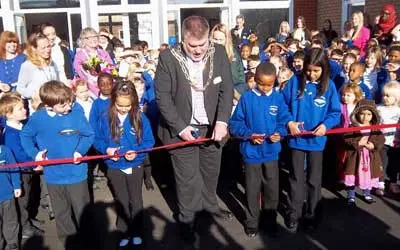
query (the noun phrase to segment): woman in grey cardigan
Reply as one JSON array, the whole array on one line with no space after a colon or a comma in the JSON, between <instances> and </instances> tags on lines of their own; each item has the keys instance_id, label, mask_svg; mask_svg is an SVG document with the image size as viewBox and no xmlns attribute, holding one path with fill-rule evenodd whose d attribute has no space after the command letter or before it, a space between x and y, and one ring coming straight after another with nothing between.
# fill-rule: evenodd
<instances>
[{"instance_id":1,"label":"woman in grey cardigan","mask_svg":"<svg viewBox=\"0 0 400 250\"><path fill-rule=\"evenodd\" d=\"M55 65L51 59L51 45L47 37L40 33L34 33L28 38L27 55L27 59L21 66L18 78L17 86L16 90L21 94L23 98L29 100L29 111L31 112L35 110L40 103L40 99L38 93L41 86L45 83L52 80L59 80L58 70L57 70Z\"/></svg>"}]
</instances>

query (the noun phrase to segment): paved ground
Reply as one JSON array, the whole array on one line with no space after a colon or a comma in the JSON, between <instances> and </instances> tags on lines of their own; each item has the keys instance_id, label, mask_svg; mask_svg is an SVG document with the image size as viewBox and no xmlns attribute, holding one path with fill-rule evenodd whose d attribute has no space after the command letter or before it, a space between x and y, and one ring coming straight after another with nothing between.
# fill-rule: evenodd
<instances>
[{"instance_id":1,"label":"paved ground","mask_svg":"<svg viewBox=\"0 0 400 250\"><path fill-rule=\"evenodd\" d=\"M283 225L283 219L279 215L280 236L276 238L270 238L263 234L251 239L244 234L241 222L244 217L242 205L244 194L242 185L232 182L225 182L233 184L225 188L221 185L219 194L222 205L232 210L236 216L234 220L230 221L215 220L207 217L202 220L203 226L200 241L200 249L244 249L248 250L273 249L372 249L376 250L393 249L400 249L400 202L391 197L376 198L377 202L369 206L361 200L357 200L357 207L352 209L345 206L344 191L338 192L323 189L323 195L322 206L324 215L323 220L317 232L313 234L308 234L301 232L295 235L288 233ZM146 249L182 249L176 224L174 220L172 211L176 211L172 185L170 181L155 177L158 186L154 192L143 190L145 208L144 212L146 220L144 229L145 233ZM91 213L96 219L95 225L90 226L90 230L95 233L88 240L97 245L96 249L103 249L107 250L114 249L115 239L115 215L112 208L112 197L105 182L101 182L99 190L95 190L95 210ZM62 249L57 240L55 222L46 220L46 215L44 211L40 211L38 217L46 221L46 232L43 238L36 238L28 240L23 246L23 250L38 249L46 249L55 250ZM166 172L158 176L168 176L171 172Z\"/></svg>"}]
</instances>

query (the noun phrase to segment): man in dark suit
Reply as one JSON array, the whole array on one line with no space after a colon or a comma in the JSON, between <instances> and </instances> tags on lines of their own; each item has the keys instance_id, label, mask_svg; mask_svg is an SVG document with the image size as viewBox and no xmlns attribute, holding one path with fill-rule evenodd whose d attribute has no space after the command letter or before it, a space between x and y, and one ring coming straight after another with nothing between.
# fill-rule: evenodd
<instances>
[{"instance_id":1,"label":"man in dark suit","mask_svg":"<svg viewBox=\"0 0 400 250\"><path fill-rule=\"evenodd\" d=\"M161 113L159 135L164 144L195 140L196 135L213 138L211 143L193 145L175 149L169 151L173 165L179 209L180 209L179 220L181 227L181 234L185 241L194 241L194 222L196 213L202 210L206 210L215 216L230 220L233 216L230 212L223 210L218 206L216 192L221 160L221 142L227 134L227 124L231 114L233 94L233 83L230 65L224 47L209 41L209 24L203 17L195 16L190 16L183 21L182 27L183 41L176 46L165 50L160 55L155 77L156 99Z\"/></svg>"},{"instance_id":2,"label":"man in dark suit","mask_svg":"<svg viewBox=\"0 0 400 250\"><path fill-rule=\"evenodd\" d=\"M245 25L245 20L243 15L238 15L236 18L236 26L231 30L231 34L234 45L238 46L236 47L240 47L244 44L248 42L248 37L250 36L251 32L251 30L247 27Z\"/></svg>"}]
</instances>

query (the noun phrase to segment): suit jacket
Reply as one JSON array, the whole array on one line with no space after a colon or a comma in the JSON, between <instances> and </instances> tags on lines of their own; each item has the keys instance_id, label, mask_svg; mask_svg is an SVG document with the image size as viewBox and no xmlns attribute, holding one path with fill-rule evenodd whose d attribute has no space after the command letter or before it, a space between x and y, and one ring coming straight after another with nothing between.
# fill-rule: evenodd
<instances>
[{"instance_id":1,"label":"suit jacket","mask_svg":"<svg viewBox=\"0 0 400 250\"><path fill-rule=\"evenodd\" d=\"M161 114L158 132L161 140L166 144L180 140L178 134L190 124L192 113L192 106L191 87L185 75L179 62L172 53L170 49L167 49L160 54L155 77L156 100ZM217 120L228 123L232 109L233 89L233 83L230 63L223 46L214 43L215 51L213 65L213 74L210 83L204 91L204 98L205 108L210 125L214 126ZM209 68L210 59L208 59L203 74L204 87L209 77Z\"/></svg>"},{"instance_id":2,"label":"suit jacket","mask_svg":"<svg viewBox=\"0 0 400 250\"><path fill-rule=\"evenodd\" d=\"M246 26L244 26L242 31L240 35L239 33L239 36L237 36L234 34L235 28L231 30L231 34L233 43L234 45L239 46L243 45L245 39L247 42L248 37L250 36L251 32L250 28Z\"/></svg>"}]
</instances>

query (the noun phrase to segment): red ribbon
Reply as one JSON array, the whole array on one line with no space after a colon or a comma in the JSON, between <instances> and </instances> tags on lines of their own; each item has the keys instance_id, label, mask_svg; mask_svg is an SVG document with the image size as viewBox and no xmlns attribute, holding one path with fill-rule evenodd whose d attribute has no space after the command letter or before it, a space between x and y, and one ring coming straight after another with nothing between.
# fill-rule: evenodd
<instances>
[{"instance_id":1,"label":"red ribbon","mask_svg":"<svg viewBox=\"0 0 400 250\"><path fill-rule=\"evenodd\" d=\"M74 163L74 158L61 158L59 159L45 160L20 163L16 163L0 166L0 168L19 168L37 166L57 165L59 164ZM337 128L331 129L326 131L326 134L340 134L352 132L357 132L361 130L375 130L389 128L400 128L400 122L395 124L386 124L376 125L357 127L341 128ZM199 144L207 142L214 141L210 138L200 137L196 139L191 141L184 141L176 143L136 151L137 154L146 153L163 149L171 149L190 145ZM79 162L83 161L87 161L99 159L107 159L117 157L124 157L125 153L121 154L111 155L105 155L85 156L77 159ZM271 135L267 135L263 136L236 137L232 137L229 139L249 140L261 138L269 138ZM311 131L303 131L297 136L307 135L311 135L314 133Z\"/></svg>"}]
</instances>

